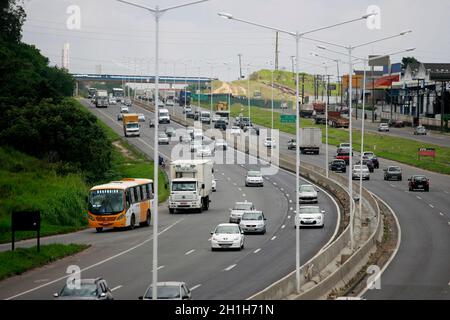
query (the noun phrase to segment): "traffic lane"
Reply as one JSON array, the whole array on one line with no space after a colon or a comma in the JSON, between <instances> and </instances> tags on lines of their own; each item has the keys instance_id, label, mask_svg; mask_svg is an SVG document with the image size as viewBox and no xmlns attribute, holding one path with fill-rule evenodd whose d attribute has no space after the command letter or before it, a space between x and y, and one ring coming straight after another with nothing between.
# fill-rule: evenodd
<instances>
[{"instance_id":1,"label":"traffic lane","mask_svg":"<svg viewBox=\"0 0 450 320\"><path fill-rule=\"evenodd\" d=\"M251 248L251 253L248 258L238 262L231 270L223 270L227 278L234 279L243 279L245 286L235 286L232 282L223 281L219 278L214 278L197 290L197 299L234 299L242 296L247 298L269 286L283 277L295 270L295 211L295 202L286 201L288 214L283 221L281 226L275 234L267 239L264 247ZM319 192L319 205L325 212L325 227L321 229L310 228L300 229L300 263L304 263L313 257L317 252L316 248L325 246L335 232L337 217L336 207L324 193ZM281 170L277 175L271 176L266 183L275 184L280 189L294 191L293 184L295 185L295 176ZM217 292L210 288L219 288ZM247 238L256 236L248 235ZM272 223L269 219L268 224Z\"/></svg>"},{"instance_id":2,"label":"traffic lane","mask_svg":"<svg viewBox=\"0 0 450 320\"><path fill-rule=\"evenodd\" d=\"M427 129L427 135L417 136L413 134L415 128L408 127L402 128L398 128L390 127L390 131L386 133L384 132L378 132L378 123L373 124L370 122L366 121L365 126L365 130L374 133L402 138L406 138L412 140L425 143L434 144L440 146L446 147L450 147L450 136L444 134L440 134L436 132L431 132ZM362 125L361 121L354 121L354 128L361 129Z\"/></svg>"}]
</instances>

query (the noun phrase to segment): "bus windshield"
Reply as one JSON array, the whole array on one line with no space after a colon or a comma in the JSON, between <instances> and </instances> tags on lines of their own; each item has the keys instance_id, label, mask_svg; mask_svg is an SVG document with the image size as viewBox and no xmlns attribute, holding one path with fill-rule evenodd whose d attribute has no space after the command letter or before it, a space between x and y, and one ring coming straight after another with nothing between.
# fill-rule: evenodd
<instances>
[{"instance_id":1,"label":"bus windshield","mask_svg":"<svg viewBox=\"0 0 450 320\"><path fill-rule=\"evenodd\" d=\"M90 213L99 215L103 215L116 214L124 211L123 190L116 190L110 189L108 190L96 190L91 192L89 197L89 201L88 208Z\"/></svg>"}]
</instances>

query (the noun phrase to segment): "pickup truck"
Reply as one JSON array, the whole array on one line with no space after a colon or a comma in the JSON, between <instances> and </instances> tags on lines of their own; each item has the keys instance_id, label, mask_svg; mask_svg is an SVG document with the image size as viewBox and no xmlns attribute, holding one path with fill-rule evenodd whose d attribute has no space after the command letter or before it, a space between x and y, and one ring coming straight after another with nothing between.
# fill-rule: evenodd
<instances>
[{"instance_id":1,"label":"pickup truck","mask_svg":"<svg viewBox=\"0 0 450 320\"><path fill-rule=\"evenodd\" d=\"M343 117L342 117L340 112L328 112L328 124L332 127L339 128L343 127L344 128L348 128L349 126L349 120Z\"/></svg>"},{"instance_id":2,"label":"pickup truck","mask_svg":"<svg viewBox=\"0 0 450 320\"><path fill-rule=\"evenodd\" d=\"M335 157L335 159L342 160L344 160L348 166L350 158L350 155L349 150L340 150Z\"/></svg>"}]
</instances>

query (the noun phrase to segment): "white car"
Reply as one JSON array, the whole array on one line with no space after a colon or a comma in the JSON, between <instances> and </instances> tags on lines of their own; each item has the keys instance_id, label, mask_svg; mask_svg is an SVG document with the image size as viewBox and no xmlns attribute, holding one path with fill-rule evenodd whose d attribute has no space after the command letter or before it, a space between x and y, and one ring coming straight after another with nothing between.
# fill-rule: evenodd
<instances>
[{"instance_id":1,"label":"white car","mask_svg":"<svg viewBox=\"0 0 450 320\"><path fill-rule=\"evenodd\" d=\"M263 212L262 211L258 211L254 210L256 211L248 211L244 212L244 213L239 224L244 233L258 233L265 234L267 226L266 225L266 219Z\"/></svg>"},{"instance_id":2,"label":"white car","mask_svg":"<svg viewBox=\"0 0 450 320\"><path fill-rule=\"evenodd\" d=\"M211 240L211 247L212 251L219 249L237 249L239 250L244 249L244 242L245 238L244 234L239 225L233 224L219 224L211 234L212 235Z\"/></svg>"},{"instance_id":3,"label":"white car","mask_svg":"<svg viewBox=\"0 0 450 320\"><path fill-rule=\"evenodd\" d=\"M193 153L197 153L199 149L201 149L203 146L201 141L193 140L192 140L190 144L190 151Z\"/></svg>"},{"instance_id":4,"label":"white car","mask_svg":"<svg viewBox=\"0 0 450 320\"><path fill-rule=\"evenodd\" d=\"M227 142L223 139L219 139L215 141L215 146L216 150L227 150L228 146Z\"/></svg>"},{"instance_id":5,"label":"white car","mask_svg":"<svg viewBox=\"0 0 450 320\"><path fill-rule=\"evenodd\" d=\"M203 140L204 136L203 135L203 130L201 129L194 129L192 135L193 139L196 140Z\"/></svg>"},{"instance_id":6,"label":"white car","mask_svg":"<svg viewBox=\"0 0 450 320\"><path fill-rule=\"evenodd\" d=\"M110 105L116 105L117 104L117 100L114 98L109 98L109 101L108 101Z\"/></svg>"},{"instance_id":7,"label":"white car","mask_svg":"<svg viewBox=\"0 0 450 320\"><path fill-rule=\"evenodd\" d=\"M166 101L165 105L168 106L174 106L174 101L170 99Z\"/></svg>"},{"instance_id":8,"label":"white car","mask_svg":"<svg viewBox=\"0 0 450 320\"><path fill-rule=\"evenodd\" d=\"M299 188L299 203L318 203L318 197L316 189L311 185L301 185Z\"/></svg>"},{"instance_id":9,"label":"white car","mask_svg":"<svg viewBox=\"0 0 450 320\"><path fill-rule=\"evenodd\" d=\"M215 177L213 176L211 187L212 191L215 192L217 191L217 179L213 178Z\"/></svg>"},{"instance_id":10,"label":"white car","mask_svg":"<svg viewBox=\"0 0 450 320\"><path fill-rule=\"evenodd\" d=\"M216 121L221 120L221 116L216 114L215 113L212 117L212 122L218 122Z\"/></svg>"},{"instance_id":11,"label":"white car","mask_svg":"<svg viewBox=\"0 0 450 320\"><path fill-rule=\"evenodd\" d=\"M210 147L206 145L202 145L196 149L196 155L199 157L212 157L213 155L213 153Z\"/></svg>"},{"instance_id":12,"label":"white car","mask_svg":"<svg viewBox=\"0 0 450 320\"><path fill-rule=\"evenodd\" d=\"M233 135L239 135L241 134L241 130L240 127L236 126L232 126L230 130L230 134Z\"/></svg>"},{"instance_id":13,"label":"white car","mask_svg":"<svg viewBox=\"0 0 450 320\"><path fill-rule=\"evenodd\" d=\"M301 206L299 209L299 214L296 215L295 224L296 229L300 224L300 227L319 227L324 228L324 215L325 211L321 210L318 206Z\"/></svg>"},{"instance_id":14,"label":"white car","mask_svg":"<svg viewBox=\"0 0 450 320\"><path fill-rule=\"evenodd\" d=\"M157 104L159 109L160 108L164 108L165 106L165 105L162 101L158 99Z\"/></svg>"},{"instance_id":15,"label":"white car","mask_svg":"<svg viewBox=\"0 0 450 320\"><path fill-rule=\"evenodd\" d=\"M388 123L380 123L378 127L378 131L381 132L388 132L390 131Z\"/></svg>"},{"instance_id":16,"label":"white car","mask_svg":"<svg viewBox=\"0 0 450 320\"><path fill-rule=\"evenodd\" d=\"M127 106L121 106L120 109L120 113L129 113L129 107Z\"/></svg>"},{"instance_id":17,"label":"white car","mask_svg":"<svg viewBox=\"0 0 450 320\"><path fill-rule=\"evenodd\" d=\"M145 115L143 114L138 114L139 123L140 122L145 122L146 120Z\"/></svg>"},{"instance_id":18,"label":"white car","mask_svg":"<svg viewBox=\"0 0 450 320\"><path fill-rule=\"evenodd\" d=\"M184 107L183 108L183 114L190 112L192 112L192 108L190 106L186 106Z\"/></svg>"},{"instance_id":19,"label":"white car","mask_svg":"<svg viewBox=\"0 0 450 320\"><path fill-rule=\"evenodd\" d=\"M276 148L276 142L274 138L268 137L266 138L265 138L264 142L264 146L268 148Z\"/></svg>"},{"instance_id":20,"label":"white car","mask_svg":"<svg viewBox=\"0 0 450 320\"><path fill-rule=\"evenodd\" d=\"M230 215L229 222L232 223L240 223L240 221L245 211L251 211L255 210L255 208L252 202L244 201L246 202L236 202L233 208L234 209L230 209Z\"/></svg>"},{"instance_id":21,"label":"white car","mask_svg":"<svg viewBox=\"0 0 450 320\"><path fill-rule=\"evenodd\" d=\"M370 180L370 173L369 168L365 165L354 165L352 173L352 180L359 179L360 179L361 174L364 180Z\"/></svg>"},{"instance_id":22,"label":"white car","mask_svg":"<svg viewBox=\"0 0 450 320\"><path fill-rule=\"evenodd\" d=\"M260 171L248 171L246 177L245 181L245 185L246 187L251 186L258 186L262 187L264 186L264 182L262 174Z\"/></svg>"}]
</instances>

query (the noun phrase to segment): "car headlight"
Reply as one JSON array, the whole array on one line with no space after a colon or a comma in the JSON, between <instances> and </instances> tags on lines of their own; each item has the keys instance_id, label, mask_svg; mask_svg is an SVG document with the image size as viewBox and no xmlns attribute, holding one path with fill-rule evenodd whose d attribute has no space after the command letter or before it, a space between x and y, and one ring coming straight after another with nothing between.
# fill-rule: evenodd
<instances>
[{"instance_id":1,"label":"car headlight","mask_svg":"<svg viewBox=\"0 0 450 320\"><path fill-rule=\"evenodd\" d=\"M95 217L94 217L89 214L88 215L88 219L92 221L95 221L96 220Z\"/></svg>"},{"instance_id":2,"label":"car headlight","mask_svg":"<svg viewBox=\"0 0 450 320\"><path fill-rule=\"evenodd\" d=\"M238 236L236 237L232 240L236 241L240 240L240 237Z\"/></svg>"},{"instance_id":3,"label":"car headlight","mask_svg":"<svg viewBox=\"0 0 450 320\"><path fill-rule=\"evenodd\" d=\"M124 216L126 215L122 214L121 215L120 214L116 220L122 220L122 219L126 217Z\"/></svg>"}]
</instances>

